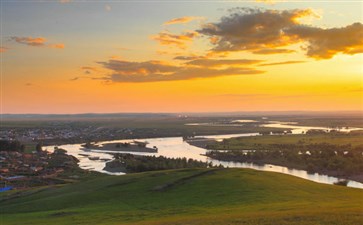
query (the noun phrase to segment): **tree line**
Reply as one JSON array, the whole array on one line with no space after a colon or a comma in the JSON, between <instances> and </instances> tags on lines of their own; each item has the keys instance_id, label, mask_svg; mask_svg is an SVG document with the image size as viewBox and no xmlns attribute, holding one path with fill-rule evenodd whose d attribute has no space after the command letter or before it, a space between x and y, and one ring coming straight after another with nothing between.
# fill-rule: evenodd
<instances>
[{"instance_id":1,"label":"tree line","mask_svg":"<svg viewBox=\"0 0 363 225\"><path fill-rule=\"evenodd\" d=\"M133 172L139 172L161 170L173 169L190 168L202 168L213 167L212 163L205 162L191 159L183 158L169 158L162 156L144 156L128 154L114 154L114 160L110 162L106 163L106 169L115 169L116 167L125 169L123 171L128 173Z\"/></svg>"}]
</instances>

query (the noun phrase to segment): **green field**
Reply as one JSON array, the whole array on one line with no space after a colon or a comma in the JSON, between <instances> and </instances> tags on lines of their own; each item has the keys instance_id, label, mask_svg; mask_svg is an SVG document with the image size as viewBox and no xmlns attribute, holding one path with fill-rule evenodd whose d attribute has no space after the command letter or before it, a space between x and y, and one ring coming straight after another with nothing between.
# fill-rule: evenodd
<instances>
[{"instance_id":1,"label":"green field","mask_svg":"<svg viewBox=\"0 0 363 225\"><path fill-rule=\"evenodd\" d=\"M263 172L246 169L187 169L170 171L151 172L121 176L106 176L87 181L60 187L49 187L35 191L22 193L22 197L9 198L8 194L2 195L1 208L1 225L14 224L252 224L330 224L337 224L354 225L361 224L363 220L363 190L337 186L320 184L290 176L275 173Z\"/></svg>"},{"instance_id":2,"label":"green field","mask_svg":"<svg viewBox=\"0 0 363 225\"><path fill-rule=\"evenodd\" d=\"M354 147L358 146L363 145L363 133L350 134L332 133L325 134L315 134L307 135L303 134L299 135L271 135L248 137L241 137L228 139L222 142L209 145L209 148L216 149L240 150L249 149L259 149L268 150L269 146L275 144L293 144L306 145L322 143L326 143L334 145L343 145L350 144Z\"/></svg>"},{"instance_id":3,"label":"green field","mask_svg":"<svg viewBox=\"0 0 363 225\"><path fill-rule=\"evenodd\" d=\"M340 114L332 115L333 114L327 115L302 115L288 116L282 115L284 116L279 116L271 117L271 120L275 120L289 122L293 121L298 123L298 125L305 126L312 126L335 127L363 127L363 116L362 112L357 114L348 114L344 115Z\"/></svg>"},{"instance_id":4,"label":"green field","mask_svg":"<svg viewBox=\"0 0 363 225\"><path fill-rule=\"evenodd\" d=\"M268 132L275 131L284 131L284 128L273 128L261 127L249 124L242 126L189 126L184 124L193 123L209 123L225 121L226 119L230 120L234 118L218 117L194 117L180 118L176 116L169 116L151 117L138 117L134 116L130 117L108 117L94 118L72 117L68 120L64 118L25 119L3 119L0 130L6 130L13 129L19 131L23 131L29 129L42 129L46 132L52 132L53 130L62 129L77 130L92 127L92 131L98 130L98 135L101 137L92 140L108 140L114 138L108 134L114 134L118 131L126 128L132 130L132 134L121 134L123 135L115 138L121 139L136 138L159 137L181 136L204 135L229 134L242 133ZM69 143L73 140L66 140L61 143ZM109 132L104 135L101 133L108 130ZM86 132L82 136L86 136L90 133ZM77 141L77 143L81 143L85 141Z\"/></svg>"}]
</instances>

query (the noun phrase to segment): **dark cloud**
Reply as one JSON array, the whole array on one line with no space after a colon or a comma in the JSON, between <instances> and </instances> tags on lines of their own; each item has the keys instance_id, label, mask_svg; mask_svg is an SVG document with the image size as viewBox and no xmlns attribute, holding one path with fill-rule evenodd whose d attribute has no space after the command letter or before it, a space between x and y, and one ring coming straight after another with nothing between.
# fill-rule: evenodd
<instances>
[{"instance_id":1,"label":"dark cloud","mask_svg":"<svg viewBox=\"0 0 363 225\"><path fill-rule=\"evenodd\" d=\"M216 52L249 51L256 54L266 54L289 53L294 52L291 50L278 48L300 43L307 44L306 51L307 56L318 59L328 59L339 53L352 55L354 54L363 53L363 23L355 23L346 27L325 29L302 24L300 19L309 16L317 16L312 10L308 9L282 10L268 10L244 8L238 8L230 11L229 15L221 18L219 22L205 24L198 32L203 35L207 36L210 40L213 47L212 51Z\"/></svg>"},{"instance_id":2,"label":"dark cloud","mask_svg":"<svg viewBox=\"0 0 363 225\"><path fill-rule=\"evenodd\" d=\"M93 71L97 71L97 68L88 66L84 66L80 68L83 70Z\"/></svg>"},{"instance_id":3,"label":"dark cloud","mask_svg":"<svg viewBox=\"0 0 363 225\"><path fill-rule=\"evenodd\" d=\"M314 58L321 59L327 59L331 58L338 53L348 54L352 55L354 54L363 53L363 24L359 23L355 23L346 27L338 28L325 29L307 26L299 25L301 26L295 26L285 31L287 34L292 35L308 43L307 50L307 55Z\"/></svg>"},{"instance_id":4,"label":"dark cloud","mask_svg":"<svg viewBox=\"0 0 363 225\"><path fill-rule=\"evenodd\" d=\"M76 81L81 79L85 79L98 80L103 80L101 78L89 76L78 76L74 77L68 80L71 81Z\"/></svg>"},{"instance_id":5,"label":"dark cloud","mask_svg":"<svg viewBox=\"0 0 363 225\"><path fill-rule=\"evenodd\" d=\"M94 72L98 72L98 69L94 67L88 66L84 66L80 68L82 69L84 74L89 75L93 73Z\"/></svg>"},{"instance_id":6,"label":"dark cloud","mask_svg":"<svg viewBox=\"0 0 363 225\"><path fill-rule=\"evenodd\" d=\"M106 68L115 71L119 74L124 75L133 75L137 74L141 75L154 74L166 74L174 72L178 67L159 61L134 62L118 60L110 60L107 62L97 62L102 65Z\"/></svg>"},{"instance_id":7,"label":"dark cloud","mask_svg":"<svg viewBox=\"0 0 363 225\"><path fill-rule=\"evenodd\" d=\"M190 65L205 67L212 67L229 66L233 65L234 66L239 66L244 65L242 66L256 64L262 62L262 60L258 60L238 59L227 59L223 60L209 59L199 59L191 61L190 61L185 64Z\"/></svg>"},{"instance_id":8,"label":"dark cloud","mask_svg":"<svg viewBox=\"0 0 363 225\"><path fill-rule=\"evenodd\" d=\"M75 81L80 79L80 77L73 77L75 78L71 78L70 81Z\"/></svg>"},{"instance_id":9,"label":"dark cloud","mask_svg":"<svg viewBox=\"0 0 363 225\"><path fill-rule=\"evenodd\" d=\"M257 54L265 54L263 55L274 54L289 53L293 53L297 51L293 50L287 49L273 49L269 48L271 49L261 49L253 51L252 52L252 53Z\"/></svg>"},{"instance_id":10,"label":"dark cloud","mask_svg":"<svg viewBox=\"0 0 363 225\"><path fill-rule=\"evenodd\" d=\"M187 61L201 59L206 58L203 56L178 56L173 58L176 60L180 60Z\"/></svg>"},{"instance_id":11,"label":"dark cloud","mask_svg":"<svg viewBox=\"0 0 363 225\"><path fill-rule=\"evenodd\" d=\"M292 64L300 63L304 63L307 61L283 61L283 62L267 63L261 64L258 66L272 66L277 65Z\"/></svg>"},{"instance_id":12,"label":"dark cloud","mask_svg":"<svg viewBox=\"0 0 363 225\"><path fill-rule=\"evenodd\" d=\"M307 16L313 15L313 13L310 9L302 10L286 10L282 11L274 10L266 10L246 8L236 8L231 11L230 15L221 18L220 22L205 24L203 28L197 31L200 33L213 38L213 42L215 45L214 51L230 51L253 50L286 46L297 41L292 38L285 35L284 30L299 23L297 19Z\"/></svg>"},{"instance_id":13,"label":"dark cloud","mask_svg":"<svg viewBox=\"0 0 363 225\"><path fill-rule=\"evenodd\" d=\"M106 68L111 70L113 72L111 74L100 79L113 82L152 82L165 81L186 80L199 78L203 78L225 76L237 75L252 74L259 74L264 72L264 71L253 69L255 68L249 68L231 67L223 69L216 69L195 67L181 66L176 66L167 64L163 62L158 61L136 62L122 61L114 60L110 60L106 62L98 62Z\"/></svg>"}]
</instances>

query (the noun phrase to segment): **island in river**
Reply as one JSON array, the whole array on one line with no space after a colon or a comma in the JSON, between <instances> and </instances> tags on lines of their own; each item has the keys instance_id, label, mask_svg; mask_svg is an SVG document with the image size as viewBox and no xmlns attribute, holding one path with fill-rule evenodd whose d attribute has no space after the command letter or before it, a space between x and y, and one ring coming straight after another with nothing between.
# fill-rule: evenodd
<instances>
[{"instance_id":1,"label":"island in river","mask_svg":"<svg viewBox=\"0 0 363 225\"><path fill-rule=\"evenodd\" d=\"M145 142L138 141L134 141L132 142L128 142L106 143L99 145L98 145L94 143L87 143L82 145L82 147L86 149L111 151L124 152L140 152L153 153L157 153L159 149L155 146L152 148L145 146L149 143Z\"/></svg>"},{"instance_id":2,"label":"island in river","mask_svg":"<svg viewBox=\"0 0 363 225\"><path fill-rule=\"evenodd\" d=\"M208 163L202 161L184 158L169 158L162 156L154 157L156 156L145 156L139 155L127 154L116 153L114 156L114 160L107 162L104 170L111 172L119 172L130 173L150 171L163 170L177 169L190 168L209 168L213 167L212 163ZM219 167L222 168L222 166Z\"/></svg>"}]
</instances>

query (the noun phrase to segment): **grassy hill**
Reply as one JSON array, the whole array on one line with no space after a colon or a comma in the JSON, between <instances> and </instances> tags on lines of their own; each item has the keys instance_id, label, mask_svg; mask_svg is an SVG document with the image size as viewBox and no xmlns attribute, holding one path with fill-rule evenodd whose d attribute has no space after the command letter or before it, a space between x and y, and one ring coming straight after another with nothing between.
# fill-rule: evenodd
<instances>
[{"instance_id":1,"label":"grassy hill","mask_svg":"<svg viewBox=\"0 0 363 225\"><path fill-rule=\"evenodd\" d=\"M172 224L312 224L340 224L351 225L361 224L363 220L363 190L337 186L320 184L281 174L257 171L246 169L185 169L169 171L151 172L121 176L106 176L87 181L60 187L50 187L21 193L23 197L10 197L2 195L0 225L15 224L46 224Z\"/></svg>"}]
</instances>

